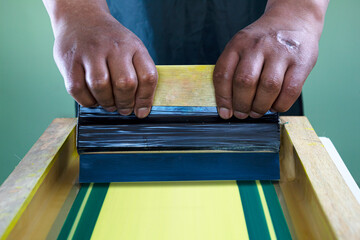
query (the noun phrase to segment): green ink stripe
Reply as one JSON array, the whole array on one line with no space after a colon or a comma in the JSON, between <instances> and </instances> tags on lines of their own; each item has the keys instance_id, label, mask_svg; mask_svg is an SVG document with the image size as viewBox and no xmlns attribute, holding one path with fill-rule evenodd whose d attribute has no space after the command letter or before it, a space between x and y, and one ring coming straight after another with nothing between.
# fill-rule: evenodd
<instances>
[{"instance_id":1,"label":"green ink stripe","mask_svg":"<svg viewBox=\"0 0 360 240\"><path fill-rule=\"evenodd\" d=\"M290 234L289 229L287 224L283 213L274 187L271 181L261 181L261 183L269 209L269 210L274 227L276 233L277 239L281 240L285 240L292 239Z\"/></svg>"},{"instance_id":2,"label":"green ink stripe","mask_svg":"<svg viewBox=\"0 0 360 240\"><path fill-rule=\"evenodd\" d=\"M67 240L72 240L75 232L84 210L88 200L93 187L93 183L90 183L89 187L86 193L82 203L76 217L69 234Z\"/></svg>"},{"instance_id":3,"label":"green ink stripe","mask_svg":"<svg viewBox=\"0 0 360 240\"><path fill-rule=\"evenodd\" d=\"M90 239L98 217L109 186L109 184L102 184L98 183L93 185L91 192L78 222L74 234L70 236L71 229L75 222L77 213L80 209L80 207L73 208L76 213L74 213L75 217L73 217L67 221L68 219L66 221L63 228L65 228L69 231L65 232L61 231L58 239L66 239L69 237L72 239ZM83 202L85 200L83 196L79 201ZM71 225L65 227L66 224ZM75 202L78 200L76 198ZM70 214L73 209L71 209Z\"/></svg>"},{"instance_id":4,"label":"green ink stripe","mask_svg":"<svg viewBox=\"0 0 360 240\"><path fill-rule=\"evenodd\" d=\"M243 206L245 218L249 236L250 239L261 240L270 239L270 235L264 214L258 190L255 181L236 181L239 189L241 199Z\"/></svg>"},{"instance_id":5,"label":"green ink stripe","mask_svg":"<svg viewBox=\"0 0 360 240\"><path fill-rule=\"evenodd\" d=\"M57 239L62 240L67 238L71 230L73 223L74 222L81 205L83 201L87 191L89 187L89 184L82 184L78 194L77 195L75 200L65 221L63 226Z\"/></svg>"}]
</instances>

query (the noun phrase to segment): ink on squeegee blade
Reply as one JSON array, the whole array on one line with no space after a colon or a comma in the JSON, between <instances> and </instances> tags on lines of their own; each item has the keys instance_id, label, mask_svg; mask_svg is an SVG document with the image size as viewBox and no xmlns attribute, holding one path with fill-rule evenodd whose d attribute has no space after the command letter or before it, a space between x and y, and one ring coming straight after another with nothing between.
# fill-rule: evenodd
<instances>
[{"instance_id":1,"label":"ink on squeegee blade","mask_svg":"<svg viewBox=\"0 0 360 240\"><path fill-rule=\"evenodd\" d=\"M255 152L278 152L280 144L280 131L278 121L278 114L269 112L263 117L259 119L253 119L249 118L244 120L233 118L229 120L224 120L219 117L215 107L165 107L155 106L148 117L144 119L138 119L134 115L128 116L122 116L117 113L107 112L100 107L94 108L88 108L80 107L79 112L77 146L79 153L94 152L131 151L170 150L178 151L185 150L221 150Z\"/></svg>"}]
</instances>

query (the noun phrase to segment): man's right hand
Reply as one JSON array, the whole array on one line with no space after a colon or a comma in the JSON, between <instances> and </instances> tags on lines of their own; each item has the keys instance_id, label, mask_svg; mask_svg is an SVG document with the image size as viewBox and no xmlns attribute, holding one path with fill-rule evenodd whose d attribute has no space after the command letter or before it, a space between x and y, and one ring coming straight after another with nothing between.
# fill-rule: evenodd
<instances>
[{"instance_id":1,"label":"man's right hand","mask_svg":"<svg viewBox=\"0 0 360 240\"><path fill-rule=\"evenodd\" d=\"M98 7L96 1L87 1L86 5L66 6L56 10L53 18L50 12L56 7L44 0L46 6L52 19L52 23L55 35L54 56L57 65L64 79L66 88L70 95L82 106L89 107L99 105L108 111L117 111L123 115L129 115L134 111L137 117L144 118L149 114L152 104L157 81L157 72L153 61L141 40L112 17L106 6Z\"/></svg>"}]
</instances>

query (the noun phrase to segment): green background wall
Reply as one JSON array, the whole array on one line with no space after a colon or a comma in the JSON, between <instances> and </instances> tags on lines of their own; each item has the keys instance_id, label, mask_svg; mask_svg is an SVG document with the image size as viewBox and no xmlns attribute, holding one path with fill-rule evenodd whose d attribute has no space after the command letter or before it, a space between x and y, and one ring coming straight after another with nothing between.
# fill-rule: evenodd
<instances>
[{"instance_id":1,"label":"green background wall","mask_svg":"<svg viewBox=\"0 0 360 240\"><path fill-rule=\"evenodd\" d=\"M49 20L41 1L17 0L19 1L0 0L0 108L0 183L2 183L55 117L72 117L74 111L73 102L70 96L66 93L61 76L56 67L52 57L52 51L53 37ZM344 1L332 1L329 7L324 31L320 45L320 54L317 65L304 86L305 111L319 136L328 136L333 142L359 186L360 180L360 125L359 121L360 117L360 60L360 16L357 11L360 7L360 0L346 0Z\"/></svg>"}]
</instances>

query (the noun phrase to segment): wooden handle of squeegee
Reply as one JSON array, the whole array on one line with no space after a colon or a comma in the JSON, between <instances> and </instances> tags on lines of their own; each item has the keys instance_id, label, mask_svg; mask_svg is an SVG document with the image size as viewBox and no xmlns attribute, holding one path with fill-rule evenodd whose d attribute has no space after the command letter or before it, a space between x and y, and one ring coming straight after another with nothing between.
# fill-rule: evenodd
<instances>
[{"instance_id":1,"label":"wooden handle of squeegee","mask_svg":"<svg viewBox=\"0 0 360 240\"><path fill-rule=\"evenodd\" d=\"M157 66L159 76L158 83L155 95L154 106L216 106L215 100L214 89L212 80L214 65L170 65L168 66Z\"/></svg>"}]
</instances>

